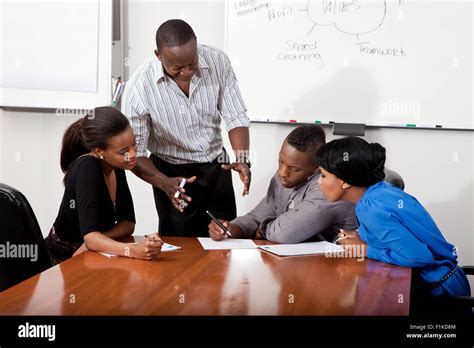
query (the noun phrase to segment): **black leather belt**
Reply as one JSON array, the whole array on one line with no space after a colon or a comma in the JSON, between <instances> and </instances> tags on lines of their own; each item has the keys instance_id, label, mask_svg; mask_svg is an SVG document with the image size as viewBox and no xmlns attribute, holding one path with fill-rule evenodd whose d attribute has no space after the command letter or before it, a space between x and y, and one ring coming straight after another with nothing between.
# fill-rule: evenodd
<instances>
[{"instance_id":1,"label":"black leather belt","mask_svg":"<svg viewBox=\"0 0 474 348\"><path fill-rule=\"evenodd\" d=\"M454 269L451 270L443 276L440 280L430 285L434 288L439 286L454 274L458 268L458 265L456 265Z\"/></svg>"}]
</instances>

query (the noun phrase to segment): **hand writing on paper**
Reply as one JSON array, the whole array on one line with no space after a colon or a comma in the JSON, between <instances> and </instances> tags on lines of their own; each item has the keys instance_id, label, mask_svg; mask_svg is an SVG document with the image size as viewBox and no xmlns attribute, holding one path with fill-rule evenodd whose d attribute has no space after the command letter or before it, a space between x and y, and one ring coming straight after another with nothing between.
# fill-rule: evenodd
<instances>
[{"instance_id":1,"label":"hand writing on paper","mask_svg":"<svg viewBox=\"0 0 474 348\"><path fill-rule=\"evenodd\" d=\"M132 244L128 247L130 247L130 257L133 258L147 260L152 260L156 258L161 252L161 248L164 243L159 237L159 236L156 232L155 234L147 236L137 244Z\"/></svg>"},{"instance_id":2,"label":"hand writing on paper","mask_svg":"<svg viewBox=\"0 0 474 348\"><path fill-rule=\"evenodd\" d=\"M352 248L353 250L355 246L362 246L362 251L363 249L366 257L367 245L365 242L361 240L359 235L357 231L353 231L343 230L341 229L339 235L338 233L338 237L337 244L339 244L347 251L352 251Z\"/></svg>"},{"instance_id":3,"label":"hand writing on paper","mask_svg":"<svg viewBox=\"0 0 474 348\"><path fill-rule=\"evenodd\" d=\"M216 241L220 241L225 239L229 237L221 227L219 227L217 223L213 221L211 221L211 222L208 226L208 231L210 236L212 240ZM230 232L234 238L236 237L240 237L242 236L242 232L239 226L232 224L227 221L223 220L219 220Z\"/></svg>"}]
</instances>

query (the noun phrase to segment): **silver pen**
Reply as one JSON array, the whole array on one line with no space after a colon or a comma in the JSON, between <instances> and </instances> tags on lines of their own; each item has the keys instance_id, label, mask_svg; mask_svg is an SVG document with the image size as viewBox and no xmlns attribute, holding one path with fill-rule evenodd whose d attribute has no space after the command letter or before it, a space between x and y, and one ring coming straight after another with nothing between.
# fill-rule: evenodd
<instances>
[{"instance_id":1,"label":"silver pen","mask_svg":"<svg viewBox=\"0 0 474 348\"><path fill-rule=\"evenodd\" d=\"M347 238L345 235L344 237L340 237L336 239L333 243L336 244L341 241L347 239Z\"/></svg>"}]
</instances>

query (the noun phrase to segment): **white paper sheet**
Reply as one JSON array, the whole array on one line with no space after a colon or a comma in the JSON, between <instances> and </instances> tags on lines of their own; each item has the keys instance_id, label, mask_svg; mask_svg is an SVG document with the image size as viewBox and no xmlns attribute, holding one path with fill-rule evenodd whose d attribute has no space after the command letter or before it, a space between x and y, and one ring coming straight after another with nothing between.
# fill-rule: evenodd
<instances>
[{"instance_id":1,"label":"white paper sheet","mask_svg":"<svg viewBox=\"0 0 474 348\"><path fill-rule=\"evenodd\" d=\"M178 250L183 249L179 246L177 246L166 243L165 242L162 246L161 251L164 252L176 250Z\"/></svg>"},{"instance_id":2,"label":"white paper sheet","mask_svg":"<svg viewBox=\"0 0 474 348\"><path fill-rule=\"evenodd\" d=\"M233 249L254 249L258 247L252 240L246 239L240 239L228 238L221 241L215 241L210 238L197 237L202 246L204 250L210 250Z\"/></svg>"},{"instance_id":3,"label":"white paper sheet","mask_svg":"<svg viewBox=\"0 0 474 348\"><path fill-rule=\"evenodd\" d=\"M261 249L275 254L281 256L288 256L311 255L319 255L329 253L333 253L344 252L344 250L341 246L331 243L324 241L320 242L316 242L295 244L264 245L259 246L257 247Z\"/></svg>"},{"instance_id":4,"label":"white paper sheet","mask_svg":"<svg viewBox=\"0 0 474 348\"><path fill-rule=\"evenodd\" d=\"M161 250L162 252L166 252L176 250L182 249L180 248L182 247L173 245L166 243L165 242L162 246ZM98 252L101 254L108 257L113 257L118 255L116 255L103 252ZM137 243L128 243L131 244L139 244Z\"/></svg>"}]
</instances>

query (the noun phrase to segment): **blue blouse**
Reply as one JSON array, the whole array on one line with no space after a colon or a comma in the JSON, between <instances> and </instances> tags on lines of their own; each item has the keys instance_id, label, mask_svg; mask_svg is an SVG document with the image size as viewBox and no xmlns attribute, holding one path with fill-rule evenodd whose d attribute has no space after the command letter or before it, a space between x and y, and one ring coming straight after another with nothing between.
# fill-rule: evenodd
<instances>
[{"instance_id":1,"label":"blue blouse","mask_svg":"<svg viewBox=\"0 0 474 348\"><path fill-rule=\"evenodd\" d=\"M369 187L356 206L356 215L360 223L359 232L360 238L367 243L367 254L369 258L397 265L418 269L422 280L427 283L436 283L457 264L456 248L446 241L430 215L416 199L403 191L383 181ZM431 294L436 295L470 295L470 289L468 281L462 269L458 268L454 274L439 286L432 289Z\"/></svg>"}]
</instances>

